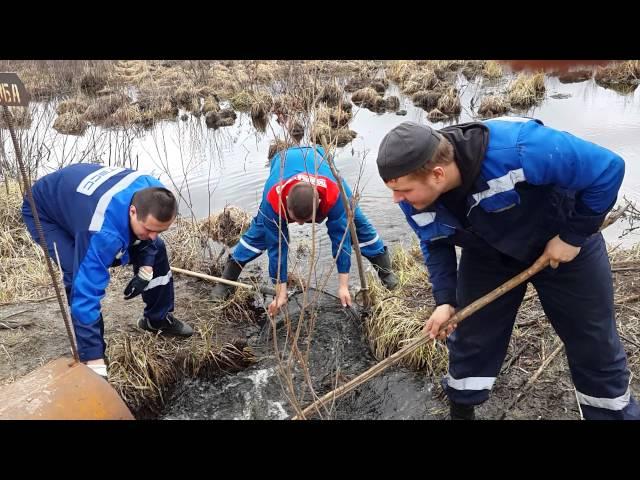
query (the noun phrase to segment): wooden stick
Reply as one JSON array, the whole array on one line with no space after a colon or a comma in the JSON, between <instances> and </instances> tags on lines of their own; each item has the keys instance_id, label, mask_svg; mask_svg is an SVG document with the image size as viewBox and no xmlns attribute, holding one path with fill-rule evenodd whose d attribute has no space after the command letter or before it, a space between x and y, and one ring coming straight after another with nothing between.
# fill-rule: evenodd
<instances>
[{"instance_id":1,"label":"wooden stick","mask_svg":"<svg viewBox=\"0 0 640 480\"><path fill-rule=\"evenodd\" d=\"M219 277L212 276L205 274L175 267L170 267L172 271L194 277L210 281L218 282L232 286L249 289L254 289L266 294L271 295L275 295L275 290L268 287L257 287L253 285L243 283L229 280Z\"/></svg>"},{"instance_id":2,"label":"wooden stick","mask_svg":"<svg viewBox=\"0 0 640 480\"><path fill-rule=\"evenodd\" d=\"M24 327L32 325L34 322L31 320L20 321L12 320L8 320L9 318L23 314L23 313L32 312L34 311L31 309L28 309L10 314L0 319L0 329L12 329L20 327Z\"/></svg>"},{"instance_id":3,"label":"wooden stick","mask_svg":"<svg viewBox=\"0 0 640 480\"><path fill-rule=\"evenodd\" d=\"M24 313L31 312L35 311L32 309L26 309L16 312L12 313L0 319L0 321L4 321L12 317L20 315Z\"/></svg>"},{"instance_id":4,"label":"wooden stick","mask_svg":"<svg viewBox=\"0 0 640 480\"><path fill-rule=\"evenodd\" d=\"M633 345L638 348L640 348L640 344L637 342L620 333L618 333L620 337Z\"/></svg>"},{"instance_id":5,"label":"wooden stick","mask_svg":"<svg viewBox=\"0 0 640 480\"><path fill-rule=\"evenodd\" d=\"M428 335L422 334L404 347L337 389L325 395L302 411L302 418L316 409L319 405L323 405L339 397L372 378L428 342L432 340ZM532 266L458 312L442 325L439 331L444 332L448 326L456 324L460 322L493 301L529 279L549 265L549 261L542 261L538 260ZM301 419L297 416L292 419Z\"/></svg>"},{"instance_id":6,"label":"wooden stick","mask_svg":"<svg viewBox=\"0 0 640 480\"><path fill-rule=\"evenodd\" d=\"M51 296L35 299L19 300L17 301L0 303L0 307L25 303L36 303L51 300L57 298L55 294Z\"/></svg>"},{"instance_id":7,"label":"wooden stick","mask_svg":"<svg viewBox=\"0 0 640 480\"><path fill-rule=\"evenodd\" d=\"M628 208L632 206L631 202L627 200L627 202L624 207L619 210L611 212L611 214L607 216L598 230L601 231L617 221L618 219L622 217Z\"/></svg>"},{"instance_id":8,"label":"wooden stick","mask_svg":"<svg viewBox=\"0 0 640 480\"><path fill-rule=\"evenodd\" d=\"M533 325L541 322L541 319L533 319L535 320L531 320L519 323L517 322L515 323L515 327L520 328L521 328Z\"/></svg>"},{"instance_id":9,"label":"wooden stick","mask_svg":"<svg viewBox=\"0 0 640 480\"><path fill-rule=\"evenodd\" d=\"M614 306L634 302L640 299L640 294L635 294L630 296L629 296L622 299L618 301L614 301Z\"/></svg>"},{"instance_id":10,"label":"wooden stick","mask_svg":"<svg viewBox=\"0 0 640 480\"><path fill-rule=\"evenodd\" d=\"M0 329L7 329L11 330L17 328L22 328L33 325L34 323L33 321L29 320L24 321L6 320L7 321L4 320L0 321Z\"/></svg>"},{"instance_id":11,"label":"wooden stick","mask_svg":"<svg viewBox=\"0 0 640 480\"><path fill-rule=\"evenodd\" d=\"M640 265L640 260L626 260L628 261L624 261L612 262L611 265L612 269L615 268L627 267L632 266L636 266Z\"/></svg>"},{"instance_id":12,"label":"wooden stick","mask_svg":"<svg viewBox=\"0 0 640 480\"><path fill-rule=\"evenodd\" d=\"M9 180L8 173L5 173L3 169L3 164L5 161L7 166L9 163L6 159L6 155L4 147L4 140L3 135L0 129L0 176L3 176L5 182L5 186L7 195L8 197L10 194Z\"/></svg>"},{"instance_id":13,"label":"wooden stick","mask_svg":"<svg viewBox=\"0 0 640 480\"><path fill-rule=\"evenodd\" d=\"M501 421L505 418L507 414L517 403L520 399L528 390L542 373L544 370L558 354L562 350L564 346L562 342L561 341L557 347L554 350L544 361L543 363L534 374L526 383L524 386L509 405L503 412L499 418Z\"/></svg>"},{"instance_id":14,"label":"wooden stick","mask_svg":"<svg viewBox=\"0 0 640 480\"><path fill-rule=\"evenodd\" d=\"M502 374L507 371L511 366L519 357L526 349L529 346L526 344L524 344L513 354L501 369L501 374Z\"/></svg>"},{"instance_id":15,"label":"wooden stick","mask_svg":"<svg viewBox=\"0 0 640 480\"><path fill-rule=\"evenodd\" d=\"M636 265L638 266L620 267L615 267L610 270L614 273L617 272L633 271L637 271L640 270L640 265Z\"/></svg>"}]
</instances>

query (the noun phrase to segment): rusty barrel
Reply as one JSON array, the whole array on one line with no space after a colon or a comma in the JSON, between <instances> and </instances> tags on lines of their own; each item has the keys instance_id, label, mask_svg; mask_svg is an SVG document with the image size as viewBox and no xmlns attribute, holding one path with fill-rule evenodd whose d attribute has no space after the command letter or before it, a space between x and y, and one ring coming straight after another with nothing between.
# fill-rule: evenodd
<instances>
[{"instance_id":1,"label":"rusty barrel","mask_svg":"<svg viewBox=\"0 0 640 480\"><path fill-rule=\"evenodd\" d=\"M133 416L126 405L109 383L85 365L70 358L59 358L35 370L11 384L0 387L0 420L18 419L67 420L134 420Z\"/></svg>"}]
</instances>

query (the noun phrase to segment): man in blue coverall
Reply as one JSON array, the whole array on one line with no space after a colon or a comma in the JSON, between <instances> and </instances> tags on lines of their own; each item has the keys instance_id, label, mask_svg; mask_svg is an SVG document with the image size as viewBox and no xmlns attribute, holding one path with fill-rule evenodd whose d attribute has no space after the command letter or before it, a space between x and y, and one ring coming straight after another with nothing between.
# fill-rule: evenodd
<instances>
[{"instance_id":1,"label":"man in blue coverall","mask_svg":"<svg viewBox=\"0 0 640 480\"><path fill-rule=\"evenodd\" d=\"M327 230L332 244L332 253L337 265L339 280L338 296L343 306L352 305L348 285L348 276L351 260L351 236L348 228L347 215L343 205L337 181L324 158L324 150L318 146L308 147L294 146L278 153L272 158L270 175L265 184L261 205L248 230L241 238L226 263L222 278L236 280L244 266L267 250L269 257L269 270L271 279L276 285L276 297L269 306L271 316L287 303L287 279L288 221L302 224L312 222L315 203L315 222L320 223L326 219ZM389 252L377 232L357 206L354 213L354 222L361 252L371 262L381 281L389 289L394 289L398 282L392 270ZM218 283L210 296L215 300L222 300L232 291L232 287ZM348 185L343 181L346 194L350 199L352 194Z\"/></svg>"},{"instance_id":2,"label":"man in blue coverall","mask_svg":"<svg viewBox=\"0 0 640 480\"><path fill-rule=\"evenodd\" d=\"M54 245L58 253L75 333L80 360L106 379L104 328L100 305L110 278L109 267L132 263L135 276L124 290L125 300L141 294L146 306L143 317L138 320L138 327L149 331L180 336L191 336L193 329L173 316L174 302L173 280L164 243L157 235L168 229L175 219L177 212L177 203L173 194L154 177L135 171L118 167L105 167L93 164L74 164L40 178L31 188L51 259L56 260ZM37 242L39 238L29 202L25 197L22 209L23 218L33 239Z\"/></svg>"},{"instance_id":3,"label":"man in blue coverall","mask_svg":"<svg viewBox=\"0 0 640 480\"><path fill-rule=\"evenodd\" d=\"M429 273L436 307L423 330L433 338L448 336L449 371L443 380L453 419L475 419L474 406L486 401L504 361L515 319L527 285L520 285L469 317L455 328L450 327L438 335L441 326L456 312L529 267L535 260L548 260L551 266L531 278L545 312L565 346L573 382L583 414L588 419L640 419L640 410L630 390L626 356L616 330L611 270L604 240L598 229L615 203L624 174L624 160L609 150L529 118L503 117L490 120L450 126L439 130L407 121L392 129L381 142L377 162L380 175L417 235ZM455 245L463 248L458 266Z\"/></svg>"}]
</instances>

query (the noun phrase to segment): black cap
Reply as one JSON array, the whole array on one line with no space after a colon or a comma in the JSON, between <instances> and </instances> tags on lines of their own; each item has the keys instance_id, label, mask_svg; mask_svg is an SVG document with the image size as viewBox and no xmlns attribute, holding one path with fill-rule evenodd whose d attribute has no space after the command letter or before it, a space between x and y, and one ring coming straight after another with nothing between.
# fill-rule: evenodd
<instances>
[{"instance_id":1,"label":"black cap","mask_svg":"<svg viewBox=\"0 0 640 480\"><path fill-rule=\"evenodd\" d=\"M408 174L422 166L431 159L442 138L440 133L428 126L418 124L414 122L403 122L387 133L380 144L377 163L380 176L385 181L401 177Z\"/></svg>"}]
</instances>

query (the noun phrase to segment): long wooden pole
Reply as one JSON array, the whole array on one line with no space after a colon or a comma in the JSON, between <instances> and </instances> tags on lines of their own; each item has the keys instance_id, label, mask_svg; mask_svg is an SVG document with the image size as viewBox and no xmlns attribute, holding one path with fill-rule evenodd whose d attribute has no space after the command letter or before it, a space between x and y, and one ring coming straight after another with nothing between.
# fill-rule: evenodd
<instances>
[{"instance_id":1,"label":"long wooden pole","mask_svg":"<svg viewBox=\"0 0 640 480\"><path fill-rule=\"evenodd\" d=\"M275 289L263 286L257 287L256 286L213 276L176 267L171 267L171 270L177 273L183 274L194 277L202 279L209 281L217 282L236 287L244 288L249 289L254 289L268 295L275 295Z\"/></svg>"},{"instance_id":2,"label":"long wooden pole","mask_svg":"<svg viewBox=\"0 0 640 480\"><path fill-rule=\"evenodd\" d=\"M383 360L350 381L325 395L304 409L301 414L292 418L294 420L304 419L314 411L319 413L319 407L333 401L369 380L428 342L432 340L428 335L422 334L407 345L392 355ZM545 268L550 264L549 260L538 259L535 263L519 274L461 310L451 317L439 328L439 333L443 332L451 325L455 325L519 285L523 283ZM600 227L600 231L609 226L622 216L630 204L628 202L625 207L609 216Z\"/></svg>"},{"instance_id":3,"label":"long wooden pole","mask_svg":"<svg viewBox=\"0 0 640 480\"><path fill-rule=\"evenodd\" d=\"M347 393L385 370L426 343L433 340L427 335L422 334L404 347L345 384L328 393L304 409L299 416L293 417L294 420L302 419L315 410L317 411L319 406L324 405ZM448 326L457 324L485 306L527 280L548 266L549 261L535 263L529 268L492 291L461 310L451 317L440 327L440 332L445 331Z\"/></svg>"}]
</instances>

